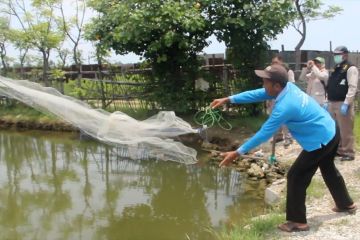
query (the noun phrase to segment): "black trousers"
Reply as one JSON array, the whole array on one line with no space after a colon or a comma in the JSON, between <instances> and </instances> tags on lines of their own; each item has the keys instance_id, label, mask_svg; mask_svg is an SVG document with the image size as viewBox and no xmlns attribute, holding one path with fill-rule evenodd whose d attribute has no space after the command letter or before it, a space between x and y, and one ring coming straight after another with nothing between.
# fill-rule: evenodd
<instances>
[{"instance_id":1,"label":"black trousers","mask_svg":"<svg viewBox=\"0 0 360 240\"><path fill-rule=\"evenodd\" d=\"M289 170L287 177L287 191L286 214L286 220L301 223L307 223L306 216L306 208L305 204L306 194L306 190L310 183L312 178L319 166L323 178L338 208L344 208L353 204L353 201L349 195L343 178L342 176L335 166L334 161L340 139L339 128L336 125L336 134L332 140L326 145L319 149L309 152L303 150Z\"/></svg>"}]
</instances>

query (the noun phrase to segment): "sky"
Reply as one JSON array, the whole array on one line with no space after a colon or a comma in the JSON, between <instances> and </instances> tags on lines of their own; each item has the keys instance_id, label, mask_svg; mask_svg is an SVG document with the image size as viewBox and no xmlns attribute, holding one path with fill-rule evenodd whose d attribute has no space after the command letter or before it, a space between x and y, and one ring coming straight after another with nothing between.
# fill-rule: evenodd
<instances>
[{"instance_id":1,"label":"sky","mask_svg":"<svg viewBox=\"0 0 360 240\"><path fill-rule=\"evenodd\" d=\"M330 40L332 43L332 49L339 45L346 45L350 51L356 51L360 50L360 29L356 26L359 21L360 4L360 0L323 0L324 5L337 5L343 8L343 11L332 19L312 21L307 24L307 36L304 45L302 46L302 50L330 50ZM284 45L285 50L293 50L300 39L300 36L291 26L283 31L283 33L278 35L275 39L268 42L271 48L275 50L281 50L281 45ZM219 43L214 36L213 36L208 39L211 43L203 52L209 54L225 52L225 43ZM122 56L113 54L109 60L112 62L131 63L135 63L140 61L140 57L133 54L128 54ZM92 45L88 42L81 42L78 48L82 49L85 60L85 64L92 63L95 61L91 57L93 50ZM10 55L17 55L14 50L9 51Z\"/></svg>"},{"instance_id":2,"label":"sky","mask_svg":"<svg viewBox=\"0 0 360 240\"><path fill-rule=\"evenodd\" d=\"M360 12L360 0L323 0L324 5L337 5L344 9L340 14L331 19L312 21L307 24L307 36L305 42L302 47L302 50L330 50L330 40L332 43L332 49L339 45L346 45L350 51L356 51L360 50L360 29L357 24L360 20L359 14ZM285 29L283 33L278 35L276 39L268 42L271 48L277 50L281 50L281 45L284 45L285 50L293 50L300 39L300 35L291 26L290 28ZM217 41L215 37L211 37L209 40L212 44L204 49L204 52L209 54L216 53L225 53L225 44ZM129 54L125 56L116 56L115 59L119 59L123 63L131 63L139 61L139 57L133 54Z\"/></svg>"}]
</instances>

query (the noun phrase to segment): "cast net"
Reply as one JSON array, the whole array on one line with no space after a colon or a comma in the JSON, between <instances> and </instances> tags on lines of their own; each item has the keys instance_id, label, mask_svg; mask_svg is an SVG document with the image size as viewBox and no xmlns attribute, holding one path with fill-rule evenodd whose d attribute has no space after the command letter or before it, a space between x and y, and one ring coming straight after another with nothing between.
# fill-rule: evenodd
<instances>
[{"instance_id":1,"label":"cast net","mask_svg":"<svg viewBox=\"0 0 360 240\"><path fill-rule=\"evenodd\" d=\"M175 115L174 111L162 111L155 115L143 121L139 121L119 111L112 113L107 112L101 109L95 109L83 102L75 98L61 94L60 92L53 88L43 86L37 83L31 82L27 80L14 80L0 76L0 95L15 99L42 112L51 113L68 122L92 137L108 144L115 146L121 150L122 157L126 157L132 159L148 159L167 160L174 161L186 164L192 164L196 162L196 150L186 146L182 143L174 140L173 138L179 135L198 132L191 125Z\"/></svg>"}]
</instances>

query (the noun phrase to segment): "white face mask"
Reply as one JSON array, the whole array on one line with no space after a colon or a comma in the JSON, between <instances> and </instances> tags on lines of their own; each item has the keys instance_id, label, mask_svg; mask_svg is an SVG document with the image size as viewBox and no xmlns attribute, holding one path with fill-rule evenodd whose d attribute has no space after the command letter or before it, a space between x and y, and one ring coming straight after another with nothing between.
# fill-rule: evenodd
<instances>
[{"instance_id":1,"label":"white face mask","mask_svg":"<svg viewBox=\"0 0 360 240\"><path fill-rule=\"evenodd\" d=\"M343 55L334 55L334 60L335 64L338 64L342 62L343 61L342 56Z\"/></svg>"}]
</instances>

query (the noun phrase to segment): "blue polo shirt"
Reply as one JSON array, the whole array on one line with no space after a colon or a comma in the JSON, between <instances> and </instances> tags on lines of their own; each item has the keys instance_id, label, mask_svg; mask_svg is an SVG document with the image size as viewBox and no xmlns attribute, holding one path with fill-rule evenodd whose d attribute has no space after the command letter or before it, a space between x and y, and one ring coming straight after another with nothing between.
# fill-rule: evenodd
<instances>
[{"instance_id":1,"label":"blue polo shirt","mask_svg":"<svg viewBox=\"0 0 360 240\"><path fill-rule=\"evenodd\" d=\"M301 145L304 150L311 151L321 148L321 145L326 145L334 138L336 129L335 122L327 111L320 106L314 99L310 97L304 92L298 88L295 84L288 82L286 86L275 99L275 104L269 117L258 132L236 150L240 154L244 154L272 137L282 125L286 125L294 139ZM229 97L231 103L241 104L244 103L251 103L274 99L274 97L269 96L266 92L264 88L243 92Z\"/></svg>"}]
</instances>

